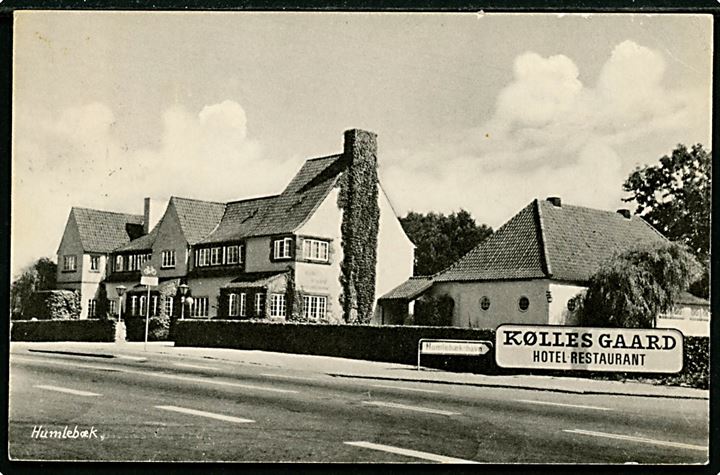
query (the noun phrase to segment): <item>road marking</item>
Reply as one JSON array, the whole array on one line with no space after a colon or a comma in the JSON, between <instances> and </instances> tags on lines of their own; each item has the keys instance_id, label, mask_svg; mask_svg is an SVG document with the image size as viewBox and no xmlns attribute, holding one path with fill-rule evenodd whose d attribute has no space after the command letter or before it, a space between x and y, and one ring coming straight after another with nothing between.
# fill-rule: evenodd
<instances>
[{"instance_id":1,"label":"road marking","mask_svg":"<svg viewBox=\"0 0 720 475\"><path fill-rule=\"evenodd\" d=\"M416 392L431 393L440 393L440 391L431 390L405 387L398 386L382 385L373 384L372 387L381 388L400 390Z\"/></svg>"},{"instance_id":2,"label":"road marking","mask_svg":"<svg viewBox=\"0 0 720 475\"><path fill-rule=\"evenodd\" d=\"M145 357L136 357L124 355L117 355L117 358L135 361L147 361L147 358Z\"/></svg>"},{"instance_id":3,"label":"road marking","mask_svg":"<svg viewBox=\"0 0 720 475\"><path fill-rule=\"evenodd\" d=\"M198 365L183 363L173 363L175 366L188 368L199 369L218 370L218 368L210 366Z\"/></svg>"},{"instance_id":4,"label":"road marking","mask_svg":"<svg viewBox=\"0 0 720 475\"><path fill-rule=\"evenodd\" d=\"M614 439L631 441L657 445L695 450L707 451L709 446L703 446L667 441L631 436L626 435L589 431L578 429L570 429L568 430L562 430L565 432L585 435L608 438Z\"/></svg>"},{"instance_id":5,"label":"road marking","mask_svg":"<svg viewBox=\"0 0 720 475\"><path fill-rule=\"evenodd\" d=\"M614 411L614 409L602 407L595 406L581 405L561 403L545 401L531 400L520 399L516 399L515 402L520 402L532 404L547 405L555 406L568 407L606 411Z\"/></svg>"},{"instance_id":6,"label":"road marking","mask_svg":"<svg viewBox=\"0 0 720 475\"><path fill-rule=\"evenodd\" d=\"M219 420L238 423L254 423L254 420L246 419L203 411L192 409L174 406L155 406L156 408L164 410L193 415L214 419Z\"/></svg>"},{"instance_id":7,"label":"road marking","mask_svg":"<svg viewBox=\"0 0 720 475\"><path fill-rule=\"evenodd\" d=\"M100 396L100 394L85 391L77 390L55 386L47 385L35 385L36 388L59 392L64 393L81 396L91 397L92 396Z\"/></svg>"},{"instance_id":8,"label":"road marking","mask_svg":"<svg viewBox=\"0 0 720 475\"><path fill-rule=\"evenodd\" d=\"M364 441L355 441L353 442L344 442L345 444L358 447L381 451L417 458L443 463L453 463L474 464L479 463L474 461L444 456L431 453L401 448L387 445L371 443Z\"/></svg>"},{"instance_id":9,"label":"road marking","mask_svg":"<svg viewBox=\"0 0 720 475\"><path fill-rule=\"evenodd\" d=\"M111 371L147 376L158 378L156 377L199 383L241 388L280 393L298 393L298 391L285 389L272 388L264 386L260 386L223 381L219 381L207 379L190 377L157 372L132 370L124 368L116 368L105 366L76 364L40 359L12 358L16 360L27 361L38 363L51 364L76 368L86 368L98 370Z\"/></svg>"},{"instance_id":10,"label":"road marking","mask_svg":"<svg viewBox=\"0 0 720 475\"><path fill-rule=\"evenodd\" d=\"M265 373L261 373L262 376L280 378L295 380L313 381L317 381L317 378L303 377L297 376L293 376L277 374Z\"/></svg>"},{"instance_id":11,"label":"road marking","mask_svg":"<svg viewBox=\"0 0 720 475\"><path fill-rule=\"evenodd\" d=\"M416 406L412 406L388 402L374 401L363 401L363 404L370 405L400 409L409 410L419 412L436 414L443 415L459 415L459 413L435 409Z\"/></svg>"}]
</instances>

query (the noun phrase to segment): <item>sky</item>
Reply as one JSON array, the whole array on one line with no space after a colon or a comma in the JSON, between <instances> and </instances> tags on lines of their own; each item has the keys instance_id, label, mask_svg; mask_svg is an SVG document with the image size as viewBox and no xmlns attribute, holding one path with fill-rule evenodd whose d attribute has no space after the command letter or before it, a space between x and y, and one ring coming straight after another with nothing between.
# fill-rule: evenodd
<instances>
[{"instance_id":1,"label":"sky","mask_svg":"<svg viewBox=\"0 0 720 475\"><path fill-rule=\"evenodd\" d=\"M344 129L361 128L378 133L379 178L397 213L469 210L477 222L497 228L534 198L560 195L565 203L612 210L624 207L622 181L638 166L654 163L679 143L711 145L712 18L708 16L668 15L415 14L308 13L62 12L16 12L14 33L11 274L15 274L41 256L54 258L72 205L142 215L144 197L153 198L153 218L158 220L170 196L227 201L280 192L306 159L341 152Z\"/></svg>"}]
</instances>

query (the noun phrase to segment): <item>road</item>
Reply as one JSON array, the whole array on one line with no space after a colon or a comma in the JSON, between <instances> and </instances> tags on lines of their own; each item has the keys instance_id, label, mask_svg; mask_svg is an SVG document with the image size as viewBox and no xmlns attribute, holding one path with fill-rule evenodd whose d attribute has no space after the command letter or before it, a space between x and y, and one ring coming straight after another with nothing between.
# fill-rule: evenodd
<instances>
[{"instance_id":1,"label":"road","mask_svg":"<svg viewBox=\"0 0 720 475\"><path fill-rule=\"evenodd\" d=\"M708 457L708 401L620 396L564 394L555 392L332 377L325 374L216 360L152 354L146 358L100 358L24 351L11 353L9 432L9 453L13 460L223 461L453 463L704 463ZM88 438L41 438L49 430L61 434L67 425L66 433L86 430Z\"/></svg>"}]
</instances>

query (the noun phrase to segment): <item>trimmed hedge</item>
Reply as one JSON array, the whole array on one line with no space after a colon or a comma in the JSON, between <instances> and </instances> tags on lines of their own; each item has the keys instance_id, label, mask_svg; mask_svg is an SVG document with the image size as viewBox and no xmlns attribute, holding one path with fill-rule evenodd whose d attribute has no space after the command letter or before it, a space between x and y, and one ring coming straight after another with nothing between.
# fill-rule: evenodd
<instances>
[{"instance_id":1,"label":"trimmed hedge","mask_svg":"<svg viewBox=\"0 0 720 475\"><path fill-rule=\"evenodd\" d=\"M416 364L419 338L476 340L495 341L495 330L448 327L344 325L224 320L180 320L173 322L171 331L177 346L214 347L328 356L406 364ZM683 371L677 374L592 372L576 371L504 369L495 364L494 348L488 353L478 357L468 356L422 355L422 365L453 371L469 371L485 374L526 374L620 380L627 379L641 380L649 379L662 384L685 385L706 389L708 385L709 371L709 337L685 337Z\"/></svg>"},{"instance_id":2,"label":"trimmed hedge","mask_svg":"<svg viewBox=\"0 0 720 475\"><path fill-rule=\"evenodd\" d=\"M11 341L49 342L56 341L108 342L113 342L115 338L115 322L111 320L39 320L35 321L23 320L16 320L11 323Z\"/></svg>"},{"instance_id":3,"label":"trimmed hedge","mask_svg":"<svg viewBox=\"0 0 720 475\"><path fill-rule=\"evenodd\" d=\"M169 339L170 316L150 316L148 328L148 341L165 341ZM128 317L124 319L126 327L126 340L133 342L144 341L145 337L145 317Z\"/></svg>"}]
</instances>

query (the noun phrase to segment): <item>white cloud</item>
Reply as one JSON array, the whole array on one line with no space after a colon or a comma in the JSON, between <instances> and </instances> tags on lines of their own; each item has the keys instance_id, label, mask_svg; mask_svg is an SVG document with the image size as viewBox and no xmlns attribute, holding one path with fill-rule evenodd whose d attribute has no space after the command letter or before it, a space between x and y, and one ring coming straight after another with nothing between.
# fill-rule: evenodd
<instances>
[{"instance_id":1,"label":"white cloud","mask_svg":"<svg viewBox=\"0 0 720 475\"><path fill-rule=\"evenodd\" d=\"M109 107L98 102L66 109L55 115L46 110L26 108L16 113L13 161L13 273L40 256L55 254L71 206L82 206L142 214L143 198L147 196L158 202L167 200L170 195L225 201L281 191L301 164L297 158L279 162L263 157L261 145L248 136L246 114L240 104L228 100L207 106L198 112L192 112L178 105L162 113L163 131L159 147L130 150L116 131L115 116Z\"/></svg>"},{"instance_id":2,"label":"white cloud","mask_svg":"<svg viewBox=\"0 0 720 475\"><path fill-rule=\"evenodd\" d=\"M621 201L623 181L636 165L654 162L678 143L702 142L709 147L710 105L703 102L703 93L690 86L683 89L670 89L663 84L666 62L660 53L630 41L625 41L617 45L600 70L594 86L588 86L580 81L580 71L571 59L561 54L545 58L533 52L527 52L514 59L514 79L502 89L497 98L495 110L485 123L426 149L397 152L388 157L381 172L390 196L401 212L433 210L447 212L461 208L469 209L478 221L497 227L532 199L558 194L568 203L608 209L629 206Z\"/></svg>"}]
</instances>

